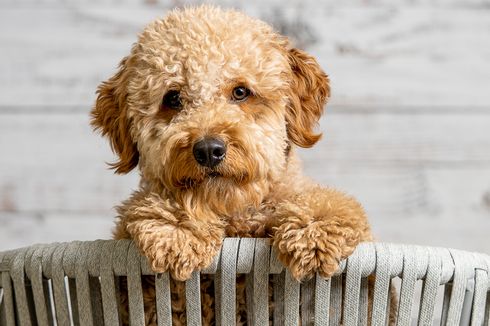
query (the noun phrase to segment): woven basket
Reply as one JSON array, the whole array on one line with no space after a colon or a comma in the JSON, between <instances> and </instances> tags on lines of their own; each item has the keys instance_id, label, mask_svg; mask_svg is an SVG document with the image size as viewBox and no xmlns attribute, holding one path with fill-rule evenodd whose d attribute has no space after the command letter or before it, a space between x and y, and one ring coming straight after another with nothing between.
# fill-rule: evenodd
<instances>
[{"instance_id":1,"label":"woven basket","mask_svg":"<svg viewBox=\"0 0 490 326\"><path fill-rule=\"evenodd\" d=\"M373 325L386 325L390 297L389 292L390 285L398 287L398 308L397 325L411 325L416 322L420 325L489 325L490 300L487 296L490 286L490 256L450 249L376 243L361 244L350 258L342 263L337 275L329 279L315 277L301 284L293 280L277 259L267 239L249 239L227 238L213 264L199 273L215 274L216 310L217 325L235 325L236 274L247 274L247 308L249 325L268 325L270 317L276 325L367 325L369 316ZM89 242L76 242L39 245L0 253L0 325L59 325L120 325L115 278L127 276L131 325L144 325L144 319L141 275L153 275L145 258L140 256L133 243L127 240L100 240ZM186 312L188 325L201 325L200 292L200 274L196 271L186 283ZM158 325L171 325L171 312L169 285L169 277L167 273L155 275ZM274 316L269 316L269 295L267 290L270 276L273 280ZM375 274L375 282L372 300L368 300L368 278ZM372 304L372 313L368 314L368 304Z\"/></svg>"}]
</instances>

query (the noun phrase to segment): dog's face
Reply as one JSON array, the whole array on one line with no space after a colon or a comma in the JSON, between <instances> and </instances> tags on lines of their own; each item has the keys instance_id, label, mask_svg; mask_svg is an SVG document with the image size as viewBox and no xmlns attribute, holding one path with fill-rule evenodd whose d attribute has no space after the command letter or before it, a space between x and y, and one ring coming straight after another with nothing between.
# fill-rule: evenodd
<instances>
[{"instance_id":1,"label":"dog's face","mask_svg":"<svg viewBox=\"0 0 490 326\"><path fill-rule=\"evenodd\" d=\"M158 20L147 26L132 49L130 55L123 59L117 74L99 86L96 104L92 112L92 124L110 138L112 146L120 159L113 166L118 173L126 173L138 165L145 180L169 190L182 204L195 208L205 202L215 209L227 212L244 203L258 204L273 182L283 177L291 143L304 147L311 147L321 137L313 131L329 95L328 79L314 59L302 51L289 47L287 39L277 34L266 24L235 11L225 11L212 7L202 7L174 11L162 20Z\"/></svg>"}]
</instances>

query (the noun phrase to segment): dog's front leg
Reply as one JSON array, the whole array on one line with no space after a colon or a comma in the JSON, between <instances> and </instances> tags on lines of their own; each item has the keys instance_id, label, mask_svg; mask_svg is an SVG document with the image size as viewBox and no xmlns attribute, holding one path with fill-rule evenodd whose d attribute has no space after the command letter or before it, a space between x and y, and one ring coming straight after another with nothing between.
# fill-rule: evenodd
<instances>
[{"instance_id":1,"label":"dog's front leg","mask_svg":"<svg viewBox=\"0 0 490 326\"><path fill-rule=\"evenodd\" d=\"M201 269L209 265L219 250L223 237L223 228L219 218L208 214L205 220L191 216L172 200L164 199L152 193L137 192L118 209L120 220L116 227L115 238L128 238L133 239L140 251L148 258L152 268L156 272L162 272L169 271L175 280L185 280L189 278L194 270Z\"/></svg>"},{"instance_id":2,"label":"dog's front leg","mask_svg":"<svg viewBox=\"0 0 490 326\"><path fill-rule=\"evenodd\" d=\"M290 270L293 276L299 280L311 276L316 272L325 277L330 277L337 269L340 261L351 254L360 241L371 240L370 230L365 213L360 204L354 199L335 190L318 187L313 187L306 191L278 204L274 213L277 223L273 239L273 244L277 251L279 258Z\"/></svg>"}]
</instances>

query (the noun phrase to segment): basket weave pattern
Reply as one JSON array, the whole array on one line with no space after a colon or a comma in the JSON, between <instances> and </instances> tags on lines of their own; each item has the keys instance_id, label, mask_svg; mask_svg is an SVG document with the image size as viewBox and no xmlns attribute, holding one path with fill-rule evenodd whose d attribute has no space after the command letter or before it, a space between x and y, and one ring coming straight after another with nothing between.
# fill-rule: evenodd
<instances>
[{"instance_id":1,"label":"basket weave pattern","mask_svg":"<svg viewBox=\"0 0 490 326\"><path fill-rule=\"evenodd\" d=\"M247 309L249 325L268 325L270 318L274 325L357 325L367 325L369 317L371 325L386 325L389 303L389 289L394 277L400 279L397 325L411 325L415 319L419 325L431 325L436 322L443 325L489 325L490 300L488 293L490 286L490 256L450 249L376 243L362 243L352 256L342 263L336 275L330 279L315 277L303 283L296 282L278 260L267 239L227 238L212 265L194 274L186 283L186 312L188 325L201 325L200 292L200 273L215 275L216 325L235 325L236 274L247 274ZM117 277L127 277L131 325L144 325L144 316L141 275L154 275L145 259L130 240L99 240L87 242L58 243L34 246L0 253L0 325L53 325L55 319L58 325L119 325ZM171 325L172 318L169 275L166 273L155 275L155 283L158 325ZM375 275L372 304L372 314L368 315L368 280L369 275ZM273 315L269 317L269 304L268 283L272 276L274 305ZM437 299L443 286L442 307L437 310ZM420 297L416 294L419 281L423 282Z\"/></svg>"}]
</instances>

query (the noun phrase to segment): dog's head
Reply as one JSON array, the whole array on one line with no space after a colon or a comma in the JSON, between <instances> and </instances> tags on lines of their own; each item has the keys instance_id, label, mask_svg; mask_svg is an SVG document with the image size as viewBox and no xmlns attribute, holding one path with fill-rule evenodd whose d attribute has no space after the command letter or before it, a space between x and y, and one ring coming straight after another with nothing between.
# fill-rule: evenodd
<instances>
[{"instance_id":1,"label":"dog's head","mask_svg":"<svg viewBox=\"0 0 490 326\"><path fill-rule=\"evenodd\" d=\"M274 32L269 25L235 11L203 6L173 11L164 18L148 25L133 46L130 54L121 61L119 71L111 78L99 86L97 100L92 112L92 124L110 139L112 147L120 158L113 166L117 173L127 173L138 165L145 180L151 183L159 183L182 201L192 206L199 201L216 201L215 206L259 201L272 182L282 177L286 167L289 150L292 143L302 147L312 147L321 137L313 130L320 117L329 94L328 78L313 57L291 46L286 38Z\"/></svg>"}]
</instances>

